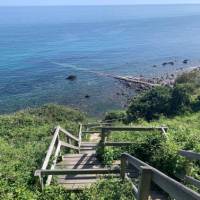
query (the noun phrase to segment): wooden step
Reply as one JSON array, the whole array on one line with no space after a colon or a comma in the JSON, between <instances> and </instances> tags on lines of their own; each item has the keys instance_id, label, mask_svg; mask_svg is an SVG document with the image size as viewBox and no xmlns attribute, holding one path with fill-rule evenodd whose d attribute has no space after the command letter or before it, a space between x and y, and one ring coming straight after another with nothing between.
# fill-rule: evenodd
<instances>
[{"instance_id":1,"label":"wooden step","mask_svg":"<svg viewBox=\"0 0 200 200\"><path fill-rule=\"evenodd\" d=\"M82 142L81 145L81 147L97 147L98 145L98 143L84 142Z\"/></svg>"},{"instance_id":2,"label":"wooden step","mask_svg":"<svg viewBox=\"0 0 200 200\"><path fill-rule=\"evenodd\" d=\"M61 177L59 176L57 181L58 183L59 184L64 187L68 190L81 190L91 186L91 184L93 184L100 180L110 178L108 177L116 178L120 178L120 174L113 175L109 175L110 174L106 175L80 175L77 177Z\"/></svg>"},{"instance_id":3,"label":"wooden step","mask_svg":"<svg viewBox=\"0 0 200 200\"><path fill-rule=\"evenodd\" d=\"M93 179L97 178L95 179L103 178L114 177L118 177L116 178L120 177L120 173L115 173L117 174L87 174L71 175L59 175L58 177L61 179L69 180L70 178L70 180L73 179Z\"/></svg>"},{"instance_id":4,"label":"wooden step","mask_svg":"<svg viewBox=\"0 0 200 200\"><path fill-rule=\"evenodd\" d=\"M85 149L94 150L98 147L96 146L88 146L90 145L86 146L82 146L81 144L80 149L84 150Z\"/></svg>"},{"instance_id":5,"label":"wooden step","mask_svg":"<svg viewBox=\"0 0 200 200\"><path fill-rule=\"evenodd\" d=\"M93 155L93 153L89 154L82 153L78 154L66 154L61 157L68 159L69 158L79 158L84 156L87 157L92 156L96 157L96 156L95 152Z\"/></svg>"}]
</instances>

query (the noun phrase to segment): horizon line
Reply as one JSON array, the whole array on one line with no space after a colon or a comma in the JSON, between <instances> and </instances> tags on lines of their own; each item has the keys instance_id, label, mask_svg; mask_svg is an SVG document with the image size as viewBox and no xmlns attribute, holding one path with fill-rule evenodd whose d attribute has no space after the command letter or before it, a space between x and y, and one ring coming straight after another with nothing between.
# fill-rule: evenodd
<instances>
[{"instance_id":1,"label":"horizon line","mask_svg":"<svg viewBox=\"0 0 200 200\"><path fill-rule=\"evenodd\" d=\"M147 6L156 5L154 6L158 5L156 6L163 5L200 5L200 3L162 3L156 4L158 3L141 4L143 3L139 4L135 3L137 4L55 4L45 5L46 4L37 5L39 4L35 5L37 4L29 5L0 5L0 7L45 7L62 6L84 6L82 7L87 6L145 6L145 5Z\"/></svg>"}]
</instances>

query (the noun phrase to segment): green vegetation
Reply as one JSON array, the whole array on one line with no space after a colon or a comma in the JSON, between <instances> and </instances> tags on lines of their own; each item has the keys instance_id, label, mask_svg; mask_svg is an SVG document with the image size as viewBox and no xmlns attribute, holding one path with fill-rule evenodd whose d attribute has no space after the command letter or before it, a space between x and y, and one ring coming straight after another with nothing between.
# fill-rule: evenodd
<instances>
[{"instance_id":1,"label":"green vegetation","mask_svg":"<svg viewBox=\"0 0 200 200\"><path fill-rule=\"evenodd\" d=\"M35 170L40 168L44 157L52 138L52 132L54 127L58 124L70 131L74 134L78 133L78 122L82 122L85 120L85 116L80 112L63 106L53 105L48 105L35 109L30 109L10 115L4 115L0 116L0 192L0 199L5 200L50 200L59 199L57 200L70 199L75 200L112 199L121 199L125 200L132 199L131 194L125 199L125 195L128 191L130 187L128 183L124 185L118 181L114 180L104 181L103 180L81 193L74 193L66 191L64 188L54 185L45 189L43 193L40 190L38 180L34 175ZM127 192L120 195L120 188ZM105 195L109 194L108 199Z\"/></svg>"},{"instance_id":2,"label":"green vegetation","mask_svg":"<svg viewBox=\"0 0 200 200\"><path fill-rule=\"evenodd\" d=\"M150 90L139 95L134 99L132 101L127 111L127 117L126 121L129 123L138 119L139 118L143 118L149 121L153 119L158 119L161 115L168 116L173 116L182 114L188 111L192 111L199 108L200 80L200 70L193 70L193 71L185 73L177 77L174 88L171 88L166 86L162 86L156 87Z\"/></svg>"},{"instance_id":3,"label":"green vegetation","mask_svg":"<svg viewBox=\"0 0 200 200\"><path fill-rule=\"evenodd\" d=\"M175 86L171 88L164 86L154 88L134 98L129 106L123 123L139 126L158 126L163 125L169 127L168 137L166 138L158 132L137 132L133 133L127 132L114 132L109 134L108 141L122 141L133 142L133 144L125 147L118 148L107 147L103 156L103 159L106 164L111 164L112 161L120 158L121 153L127 152L144 161L167 174L175 178L176 173L185 172L188 166L188 161L178 154L179 150L193 150L196 152L200 152L200 122L200 100L199 96L200 92L200 70L195 70L179 76L176 80ZM196 162L192 167L192 171L191 172L192 176L200 180L200 163ZM115 116L113 112L110 116ZM116 122L118 126L121 123Z\"/></svg>"},{"instance_id":4,"label":"green vegetation","mask_svg":"<svg viewBox=\"0 0 200 200\"><path fill-rule=\"evenodd\" d=\"M131 184L128 182L123 183L119 180L114 179L102 180L81 192L69 192L59 186L55 185L47 187L43 193L39 189L38 179L34 177L34 170L40 168L47 149L52 137L52 129L58 124L74 134L78 134L78 122L83 122L87 119L83 114L76 110L56 105L46 105L36 109L29 109L9 115L0 115L0 199L10 200L14 199L25 200L52 200L56 199L83 200L93 200L98 199L107 200L114 199L119 200L134 199L131 189ZM105 163L110 164L115 160L120 158L121 153L128 152L133 155L171 176L174 177L177 172L186 171L188 163L186 159L178 155L178 151L182 149L200 152L200 136L199 132L200 128L200 72L197 70L187 73L185 73L177 78L174 88L170 88L165 86L155 88L140 95L133 99L127 111L120 111L108 113L105 120L117 120L116 125L131 123L138 126L157 126L164 125L169 127L168 137L166 138L158 132L142 132L138 133L120 132L110 133L108 140L113 141L132 141L133 144L125 147L117 148L107 147L102 157ZM196 162L192 167L191 175L200 180L200 163Z\"/></svg>"}]
</instances>

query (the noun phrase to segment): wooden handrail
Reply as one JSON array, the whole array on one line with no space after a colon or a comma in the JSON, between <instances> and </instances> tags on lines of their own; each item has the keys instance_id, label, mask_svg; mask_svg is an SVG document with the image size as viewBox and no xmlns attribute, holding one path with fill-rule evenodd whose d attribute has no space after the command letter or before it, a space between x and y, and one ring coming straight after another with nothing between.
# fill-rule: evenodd
<instances>
[{"instance_id":1,"label":"wooden handrail","mask_svg":"<svg viewBox=\"0 0 200 200\"><path fill-rule=\"evenodd\" d=\"M60 131L66 134L66 136L67 136L71 139L75 140L75 141L79 142L79 139L76 137L72 135L72 134L60 127Z\"/></svg>"},{"instance_id":2,"label":"wooden handrail","mask_svg":"<svg viewBox=\"0 0 200 200\"><path fill-rule=\"evenodd\" d=\"M44 170L47 168L49 161L53 151L54 147L55 144L57 139L58 139L58 136L60 128L58 125L55 130L53 138L47 152L45 159L43 163L42 168Z\"/></svg>"},{"instance_id":3,"label":"wooden handrail","mask_svg":"<svg viewBox=\"0 0 200 200\"><path fill-rule=\"evenodd\" d=\"M80 150L82 139L82 128L83 126L80 122L79 127L79 152L80 154Z\"/></svg>"},{"instance_id":4,"label":"wooden handrail","mask_svg":"<svg viewBox=\"0 0 200 200\"><path fill-rule=\"evenodd\" d=\"M77 146L72 145L62 141L60 141L62 147L63 146L71 149L78 150L79 150L79 147Z\"/></svg>"},{"instance_id":5,"label":"wooden handrail","mask_svg":"<svg viewBox=\"0 0 200 200\"><path fill-rule=\"evenodd\" d=\"M58 158L61 146L62 143L59 141L55 152L55 157L53 161L53 163L50 169L53 170L55 167L57 162L57 158ZM49 175L46 182L46 186L50 185L52 179L52 175Z\"/></svg>"},{"instance_id":6,"label":"wooden handrail","mask_svg":"<svg viewBox=\"0 0 200 200\"><path fill-rule=\"evenodd\" d=\"M178 153L182 156L187 158L188 159L187 162L187 168L186 173L185 175L177 174L177 177L193 185L198 188L200 188L200 180L198 180L194 178L191 176L193 161L196 160L200 160L200 153L198 153L191 151L182 150Z\"/></svg>"},{"instance_id":7,"label":"wooden handrail","mask_svg":"<svg viewBox=\"0 0 200 200\"><path fill-rule=\"evenodd\" d=\"M167 131L168 128L166 127L134 127L126 126L118 127L112 126L114 127L102 127L102 130L105 131L151 131L160 130L162 132L163 130Z\"/></svg>"},{"instance_id":8,"label":"wooden handrail","mask_svg":"<svg viewBox=\"0 0 200 200\"><path fill-rule=\"evenodd\" d=\"M198 153L191 151L182 150L178 153L180 153L180 155L185 157L191 160L200 160L200 153Z\"/></svg>"},{"instance_id":9,"label":"wooden handrail","mask_svg":"<svg viewBox=\"0 0 200 200\"><path fill-rule=\"evenodd\" d=\"M140 170L142 175L140 179L140 185L138 190L133 190L137 192L137 199L140 200L145 200L147 199L147 195L149 195L150 191L149 192L150 187L149 185L150 181L146 181L149 180L149 179L157 185L163 190L167 193L173 198L177 199L178 200L199 200L200 198L200 194L194 191L180 183L169 177L163 173L147 164L140 160L130 155L125 153L126 154L122 154L121 161L123 164L123 168L121 168L121 174L122 178L126 177L125 175L125 171L126 167L124 167L125 164L130 164L132 165L139 170Z\"/></svg>"},{"instance_id":10,"label":"wooden handrail","mask_svg":"<svg viewBox=\"0 0 200 200\"><path fill-rule=\"evenodd\" d=\"M44 176L45 175L73 175L90 174L102 174L115 173L113 174L117 173L120 173L120 169L118 168L100 168L96 169L62 169L46 170L38 170L37 169L36 174L40 174Z\"/></svg>"},{"instance_id":11,"label":"wooden handrail","mask_svg":"<svg viewBox=\"0 0 200 200\"><path fill-rule=\"evenodd\" d=\"M122 126L118 127L114 126L103 126L101 129L101 133L100 147L102 151L103 152L104 152L105 146L115 146L126 145L126 142L127 142L127 145L131 144L127 141L122 142L124 143L123 144L119 142L118 143L110 142L106 142L106 140L111 131L113 132L114 131L135 131L133 132L140 131L147 131L145 132L152 131L160 131L164 138L167 138L167 133L168 128L164 126L158 127L140 127L134 126L136 127L130 126Z\"/></svg>"},{"instance_id":12,"label":"wooden handrail","mask_svg":"<svg viewBox=\"0 0 200 200\"><path fill-rule=\"evenodd\" d=\"M58 125L55 129L53 137L49 147L44 161L42 166L41 170L37 170L35 173L35 176L39 176L40 182L43 191L44 187L44 183L43 176L40 172L43 170L47 170L47 168L49 164L49 162L56 144L57 142L57 146L55 150L53 163L50 168L50 171L53 171L57 162L57 159L58 157L62 146L72 149L76 150L80 150L80 142L81 142L80 138L78 138L74 136L70 133L59 126ZM59 135L60 132L64 133L67 137L69 139L71 139L78 143L78 145L76 146L60 140ZM52 179L52 175L50 173L47 178L46 185L48 185L50 184Z\"/></svg>"}]
</instances>

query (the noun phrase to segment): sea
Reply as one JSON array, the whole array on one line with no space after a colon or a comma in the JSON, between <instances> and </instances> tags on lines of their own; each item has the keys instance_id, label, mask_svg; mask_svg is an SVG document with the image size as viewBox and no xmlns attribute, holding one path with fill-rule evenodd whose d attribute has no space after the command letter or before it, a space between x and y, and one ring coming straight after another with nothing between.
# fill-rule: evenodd
<instances>
[{"instance_id":1,"label":"sea","mask_svg":"<svg viewBox=\"0 0 200 200\"><path fill-rule=\"evenodd\" d=\"M93 116L100 116L109 111L124 109L126 97L123 84L116 80L103 74L108 74L124 76L135 76L158 77L173 73L178 70L198 66L200 62L200 5L137 5L133 6L70 6L0 7L0 115L31 107L35 107L49 103L54 103L66 105L79 109ZM174 65L164 65L162 63L174 61ZM76 76L75 80L67 80L68 76ZM131 90L133 96L137 95L137 91ZM185 59L189 60L187 64L182 63Z\"/></svg>"}]
</instances>

